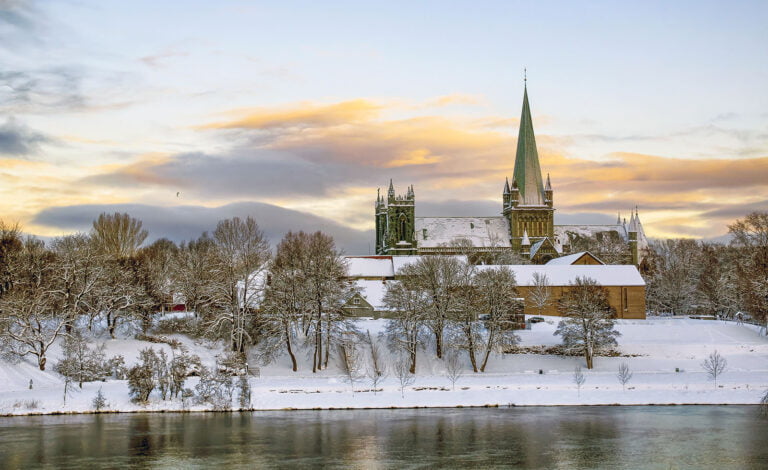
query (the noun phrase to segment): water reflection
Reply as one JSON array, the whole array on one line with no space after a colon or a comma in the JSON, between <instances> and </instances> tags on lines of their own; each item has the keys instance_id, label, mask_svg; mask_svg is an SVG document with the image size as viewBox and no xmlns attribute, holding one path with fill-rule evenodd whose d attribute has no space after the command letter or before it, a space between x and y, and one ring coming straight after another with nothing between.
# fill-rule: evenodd
<instances>
[{"instance_id":1,"label":"water reflection","mask_svg":"<svg viewBox=\"0 0 768 470\"><path fill-rule=\"evenodd\" d=\"M16 418L0 418L0 468L116 468L226 468L338 466L358 468L427 468L435 466L464 467L577 468L768 468L768 451L763 441L768 433L768 421L759 417L754 407L587 407L484 409L388 410L241 413L89 415Z\"/></svg>"}]
</instances>

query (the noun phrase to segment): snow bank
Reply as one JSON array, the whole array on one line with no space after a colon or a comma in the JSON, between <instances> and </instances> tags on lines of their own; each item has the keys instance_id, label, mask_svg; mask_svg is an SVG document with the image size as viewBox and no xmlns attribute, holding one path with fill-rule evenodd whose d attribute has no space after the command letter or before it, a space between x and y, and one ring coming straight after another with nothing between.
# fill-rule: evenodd
<instances>
[{"instance_id":1,"label":"snow bank","mask_svg":"<svg viewBox=\"0 0 768 470\"><path fill-rule=\"evenodd\" d=\"M334 408L444 407L467 406L707 404L756 404L768 388L768 339L750 326L728 322L652 317L647 320L618 320L619 346L624 357L597 357L594 370L584 371L587 383L578 391L572 380L574 366L584 365L583 358L528 354L491 356L486 373L473 374L467 362L454 390L444 375L444 364L430 351L419 352L416 382L401 393L397 379L391 375L373 392L365 378L355 382L355 393L335 365L312 375L309 357L299 353L299 372L293 374L286 356L261 369L260 376L251 378L252 408L260 410ZM159 411L184 409L180 400L163 401L154 396L145 407L130 403L126 381L86 383L81 391L75 385L64 404L62 377L52 370L61 351L55 347L48 362L49 370L42 372L29 361L13 364L0 359L0 414L18 414L92 411L92 401L100 387L108 402L110 411ZM552 335L559 318L547 317L545 322L533 325L533 329L519 332L523 346L559 344L559 339ZM123 354L128 365L135 362L138 350L145 347L168 347L131 339L105 340L108 355ZM704 357L716 349L728 360L728 368L715 386L701 367ZM206 364L212 365L220 349L176 334L173 338L181 341ZM385 326L385 320L360 319L357 326L375 337ZM628 363L634 375L624 391L615 375L622 362ZM198 379L190 378L185 387L193 388ZM206 410L205 406L189 405L185 409ZM29 390L29 379L33 380L33 389Z\"/></svg>"}]
</instances>

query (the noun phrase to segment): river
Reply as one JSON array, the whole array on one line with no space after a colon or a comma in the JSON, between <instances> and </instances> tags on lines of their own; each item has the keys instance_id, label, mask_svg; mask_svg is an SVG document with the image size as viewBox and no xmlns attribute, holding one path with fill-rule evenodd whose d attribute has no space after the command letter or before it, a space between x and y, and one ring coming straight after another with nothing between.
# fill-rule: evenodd
<instances>
[{"instance_id":1,"label":"river","mask_svg":"<svg viewBox=\"0 0 768 470\"><path fill-rule=\"evenodd\" d=\"M256 412L252 413L122 414L47 416L0 418L0 468L268 468L344 467L349 468L490 468L573 469L577 468L648 469L708 468L729 469L768 468L768 420L760 416L757 407L743 406L616 406L612 407L547 407L515 408Z\"/></svg>"}]
</instances>

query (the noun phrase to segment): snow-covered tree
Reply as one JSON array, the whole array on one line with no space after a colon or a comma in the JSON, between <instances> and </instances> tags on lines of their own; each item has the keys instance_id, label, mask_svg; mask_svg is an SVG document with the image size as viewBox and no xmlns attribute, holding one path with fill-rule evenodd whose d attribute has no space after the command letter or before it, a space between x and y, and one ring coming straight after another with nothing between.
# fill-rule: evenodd
<instances>
[{"instance_id":1,"label":"snow-covered tree","mask_svg":"<svg viewBox=\"0 0 768 470\"><path fill-rule=\"evenodd\" d=\"M766 334L768 334L768 212L753 212L729 226L729 232L733 237L732 244L740 249L741 257L737 267L738 290L741 297L743 310L747 311L751 316L766 325Z\"/></svg>"},{"instance_id":2,"label":"snow-covered tree","mask_svg":"<svg viewBox=\"0 0 768 470\"><path fill-rule=\"evenodd\" d=\"M34 238L27 238L21 248L10 256L7 265L11 274L10 288L0 296L0 343L11 353L19 357L35 356L39 370L45 370L48 350L60 335L66 335L65 328L69 321L56 310L50 291L54 283L53 256L45 247L43 242Z\"/></svg>"},{"instance_id":3,"label":"snow-covered tree","mask_svg":"<svg viewBox=\"0 0 768 470\"><path fill-rule=\"evenodd\" d=\"M518 342L519 338L515 333L516 317L523 313L523 304L517 297L516 280L513 272L507 266L493 269L477 272L472 279L473 301L470 306L474 311L487 315L481 324L484 328L481 345L479 343L481 354L480 371L484 373L491 352L501 353ZM473 368L477 373L477 365L474 360L474 355L470 355Z\"/></svg>"},{"instance_id":4,"label":"snow-covered tree","mask_svg":"<svg viewBox=\"0 0 768 470\"><path fill-rule=\"evenodd\" d=\"M437 358L442 358L446 328L452 316L466 308L464 295L466 290L471 283L472 266L458 258L453 256L436 255L421 257L418 261L404 266L398 274L406 288L419 293L425 300L424 311L426 315L425 322L435 339L435 351Z\"/></svg>"},{"instance_id":5,"label":"snow-covered tree","mask_svg":"<svg viewBox=\"0 0 768 470\"><path fill-rule=\"evenodd\" d=\"M420 290L410 288L410 283L395 282L387 284L387 288L383 301L388 311L392 312L393 317L387 321L385 333L390 351L399 351L409 360L409 369L411 373L416 373L416 361L418 349L423 346L425 329L427 300L425 294Z\"/></svg>"},{"instance_id":6,"label":"snow-covered tree","mask_svg":"<svg viewBox=\"0 0 768 470\"><path fill-rule=\"evenodd\" d=\"M594 356L605 348L616 345L616 337L620 336L619 332L614 329L613 309L608 302L607 291L594 280L586 277L578 277L559 301L559 309L564 319L560 321L554 335L561 336L566 350L584 355L588 369L592 369Z\"/></svg>"},{"instance_id":7,"label":"snow-covered tree","mask_svg":"<svg viewBox=\"0 0 768 470\"><path fill-rule=\"evenodd\" d=\"M81 389L83 382L91 382L105 379L110 374L109 365L104 350L104 346L91 349L88 344L79 331L75 331L64 339L62 346L62 358L56 365L56 371L72 381L77 383Z\"/></svg>"},{"instance_id":8,"label":"snow-covered tree","mask_svg":"<svg viewBox=\"0 0 768 470\"><path fill-rule=\"evenodd\" d=\"M254 219L248 216L245 220L236 217L219 222L213 234L214 246L212 289L212 312L207 321L207 331L215 337L225 336L232 351L244 353L248 344L252 344L257 339L252 337L252 325L265 285L266 277L264 272L270 256L269 244L264 234Z\"/></svg>"},{"instance_id":9,"label":"snow-covered tree","mask_svg":"<svg viewBox=\"0 0 768 470\"><path fill-rule=\"evenodd\" d=\"M549 305L552 299L551 283L547 275L539 272L533 272L533 283L528 292L528 299L531 304L536 307L539 315L541 315L543 309Z\"/></svg>"}]
</instances>

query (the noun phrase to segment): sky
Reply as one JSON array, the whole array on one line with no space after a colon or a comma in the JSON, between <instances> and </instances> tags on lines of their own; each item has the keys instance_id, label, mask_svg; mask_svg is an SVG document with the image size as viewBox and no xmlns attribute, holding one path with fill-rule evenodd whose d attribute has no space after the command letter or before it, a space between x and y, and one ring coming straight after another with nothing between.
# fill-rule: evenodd
<instances>
[{"instance_id":1,"label":"sky","mask_svg":"<svg viewBox=\"0 0 768 470\"><path fill-rule=\"evenodd\" d=\"M20 223L26 232L48 237L87 230L100 212L126 211L143 220L152 238L191 239L213 229L220 218L253 215L273 241L289 230L326 230L350 254L368 254L373 244L373 207L378 187L385 191L391 177L399 193L414 184L418 216L499 215L504 178L512 175L525 72L542 170L552 176L557 223L606 223L637 206L648 237L714 238L726 233L728 224L752 211L768 208L768 1L584 2L451 1L387 2L218 1L0 0L0 220Z\"/></svg>"}]
</instances>

